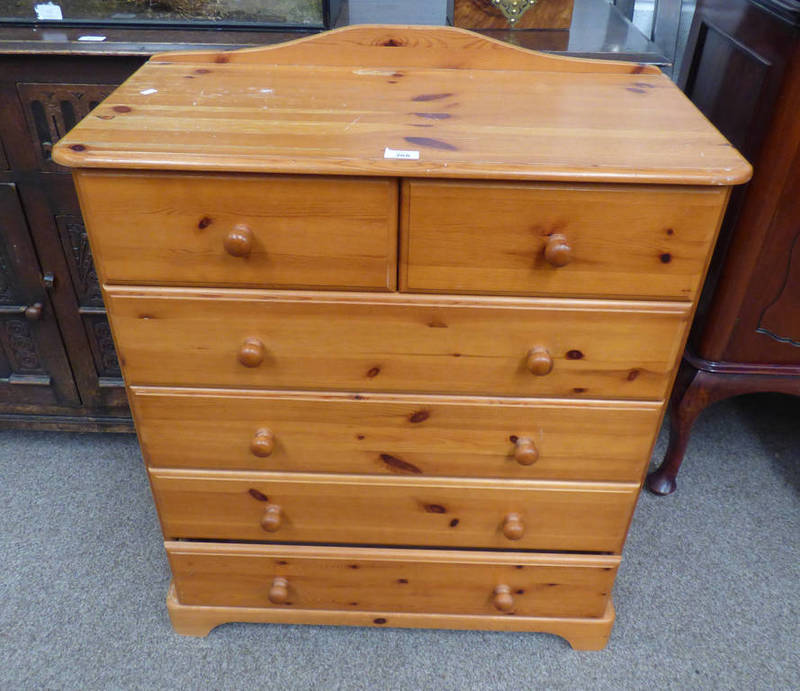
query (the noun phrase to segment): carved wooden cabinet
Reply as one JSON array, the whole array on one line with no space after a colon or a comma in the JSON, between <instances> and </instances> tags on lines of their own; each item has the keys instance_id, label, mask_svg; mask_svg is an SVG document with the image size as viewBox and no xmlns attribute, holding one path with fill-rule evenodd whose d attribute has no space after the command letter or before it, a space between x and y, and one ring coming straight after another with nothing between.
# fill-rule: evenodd
<instances>
[{"instance_id":1,"label":"carved wooden cabinet","mask_svg":"<svg viewBox=\"0 0 800 691\"><path fill-rule=\"evenodd\" d=\"M56 429L100 429L127 430L131 428L125 392L86 233L70 175L50 158L54 144L144 61L144 57L83 56L7 53L0 55L0 137L3 151L0 168L0 313L0 427L20 426Z\"/></svg>"},{"instance_id":2,"label":"carved wooden cabinet","mask_svg":"<svg viewBox=\"0 0 800 691\"><path fill-rule=\"evenodd\" d=\"M800 116L800 3L796 0L704 0L698 3L680 81L688 96L754 165L754 177L746 188L735 189L720 235L720 240L672 398L670 444L662 465L648 477L648 487L658 494L669 494L676 488L676 476L685 452L693 423L705 407L724 398L751 392L773 391L800 395Z\"/></svg>"},{"instance_id":3,"label":"carved wooden cabinet","mask_svg":"<svg viewBox=\"0 0 800 691\"><path fill-rule=\"evenodd\" d=\"M199 636L229 620L543 631L565 636L576 648L603 648L614 620L611 592L630 520L730 189L750 176L750 166L656 68L638 64L575 60L526 51L461 29L368 26L343 29L274 47L230 52L172 53L155 56L56 145L56 160L73 168L175 580L167 603L176 631Z\"/></svg>"}]
</instances>

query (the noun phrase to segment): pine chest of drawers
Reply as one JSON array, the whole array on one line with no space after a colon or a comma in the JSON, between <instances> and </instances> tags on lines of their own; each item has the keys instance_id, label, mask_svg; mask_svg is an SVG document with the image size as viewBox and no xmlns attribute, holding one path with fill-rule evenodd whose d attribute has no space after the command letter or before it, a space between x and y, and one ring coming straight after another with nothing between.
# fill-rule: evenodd
<instances>
[{"instance_id":1,"label":"pine chest of drawers","mask_svg":"<svg viewBox=\"0 0 800 691\"><path fill-rule=\"evenodd\" d=\"M604 647L614 618L611 591L626 533L731 185L747 180L750 167L657 69L637 65L573 60L526 52L461 30L448 28L354 27L266 49L155 56L57 145L54 159L73 168L174 576L167 603L176 631L200 635L228 621L503 629L555 632L579 648Z\"/></svg>"}]
</instances>

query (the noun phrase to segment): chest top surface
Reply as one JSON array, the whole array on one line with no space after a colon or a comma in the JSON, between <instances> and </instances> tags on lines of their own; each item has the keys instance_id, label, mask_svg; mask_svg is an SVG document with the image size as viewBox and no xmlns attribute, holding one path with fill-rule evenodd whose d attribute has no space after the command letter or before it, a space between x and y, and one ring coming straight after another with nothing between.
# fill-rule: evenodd
<instances>
[{"instance_id":1,"label":"chest top surface","mask_svg":"<svg viewBox=\"0 0 800 691\"><path fill-rule=\"evenodd\" d=\"M661 72L653 66L558 57L524 50L464 30L446 27L398 27L354 26L270 47L224 52L167 53L155 56L55 146L54 159L64 165L81 168L144 169L225 172L300 173L425 177L729 185L745 182L752 172L748 163ZM392 158L393 151L411 152L412 159Z\"/></svg>"}]
</instances>

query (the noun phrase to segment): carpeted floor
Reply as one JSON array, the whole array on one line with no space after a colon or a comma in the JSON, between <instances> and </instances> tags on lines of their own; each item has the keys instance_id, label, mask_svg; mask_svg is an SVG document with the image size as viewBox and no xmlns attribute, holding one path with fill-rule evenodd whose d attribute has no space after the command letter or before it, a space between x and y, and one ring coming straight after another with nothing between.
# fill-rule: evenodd
<instances>
[{"instance_id":1,"label":"carpeted floor","mask_svg":"<svg viewBox=\"0 0 800 691\"><path fill-rule=\"evenodd\" d=\"M607 651L575 652L559 637L537 634L366 629L232 624L215 629L207 639L182 638L171 631L163 602L169 578L160 535L135 437L0 431L0 689L218 689L271 688L330 689L799 689L800 680L800 399L760 394L724 402L706 411L697 425L677 493L668 498L641 495L615 589L618 618ZM655 457L664 453L663 433Z\"/></svg>"}]
</instances>

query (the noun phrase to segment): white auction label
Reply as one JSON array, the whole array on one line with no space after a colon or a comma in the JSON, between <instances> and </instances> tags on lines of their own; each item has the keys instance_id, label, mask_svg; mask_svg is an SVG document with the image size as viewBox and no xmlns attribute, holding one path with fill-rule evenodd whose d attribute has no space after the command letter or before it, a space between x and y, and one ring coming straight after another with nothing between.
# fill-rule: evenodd
<instances>
[{"instance_id":1,"label":"white auction label","mask_svg":"<svg viewBox=\"0 0 800 691\"><path fill-rule=\"evenodd\" d=\"M96 35L83 35L78 37L77 41L94 42L101 42L106 40L106 36Z\"/></svg>"},{"instance_id":2,"label":"white auction label","mask_svg":"<svg viewBox=\"0 0 800 691\"><path fill-rule=\"evenodd\" d=\"M38 20L62 20L63 18L62 11L59 5L49 2L48 3L36 4L34 8Z\"/></svg>"},{"instance_id":3,"label":"white auction label","mask_svg":"<svg viewBox=\"0 0 800 691\"><path fill-rule=\"evenodd\" d=\"M395 159L418 160L420 159L420 152L416 150L394 150L387 147L384 152L384 159Z\"/></svg>"}]
</instances>

